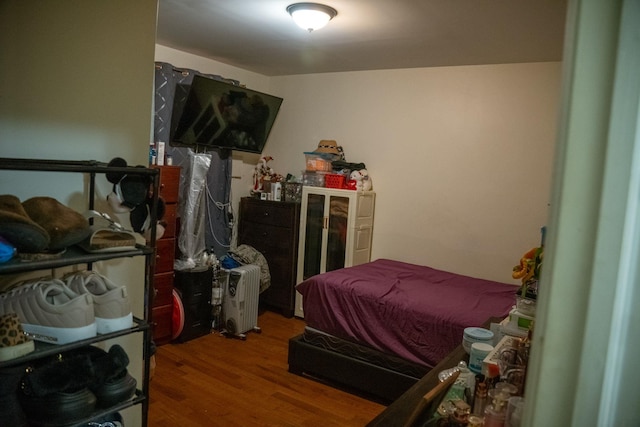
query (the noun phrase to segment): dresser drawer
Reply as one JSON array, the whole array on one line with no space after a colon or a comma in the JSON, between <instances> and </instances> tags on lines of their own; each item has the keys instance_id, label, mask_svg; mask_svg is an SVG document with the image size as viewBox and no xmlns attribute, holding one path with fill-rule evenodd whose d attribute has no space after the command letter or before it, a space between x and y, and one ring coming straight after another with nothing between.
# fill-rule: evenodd
<instances>
[{"instance_id":1,"label":"dresser drawer","mask_svg":"<svg viewBox=\"0 0 640 427\"><path fill-rule=\"evenodd\" d=\"M152 305L153 307L157 307L172 304L172 295L174 279L174 272L163 273L154 275L154 285Z\"/></svg>"},{"instance_id":2,"label":"dresser drawer","mask_svg":"<svg viewBox=\"0 0 640 427\"><path fill-rule=\"evenodd\" d=\"M211 300L213 279L213 270L209 268L210 269L195 272L191 271L176 271L174 285L177 290L179 290L182 301L184 306L196 304L203 302L209 304Z\"/></svg>"},{"instance_id":3,"label":"dresser drawer","mask_svg":"<svg viewBox=\"0 0 640 427\"><path fill-rule=\"evenodd\" d=\"M172 304L167 306L158 307L152 309L151 320L152 332L154 340L158 345L171 341L172 335L172 316L173 308Z\"/></svg>"},{"instance_id":4,"label":"dresser drawer","mask_svg":"<svg viewBox=\"0 0 640 427\"><path fill-rule=\"evenodd\" d=\"M252 246L262 253L274 251L290 251L292 238L294 231L290 229L271 225L267 225L256 223L249 221L244 221L238 231L238 242Z\"/></svg>"},{"instance_id":5,"label":"dresser drawer","mask_svg":"<svg viewBox=\"0 0 640 427\"><path fill-rule=\"evenodd\" d=\"M159 166L160 172L159 195L166 203L177 203L178 201L180 176L180 166Z\"/></svg>"},{"instance_id":6,"label":"dresser drawer","mask_svg":"<svg viewBox=\"0 0 640 427\"><path fill-rule=\"evenodd\" d=\"M175 239L171 238L172 239L161 239L156 241L156 263L154 272L157 274L172 271L174 267L175 245Z\"/></svg>"},{"instance_id":7,"label":"dresser drawer","mask_svg":"<svg viewBox=\"0 0 640 427\"><path fill-rule=\"evenodd\" d=\"M271 202L248 198L243 198L241 201L241 216L243 221L250 221L256 223L279 226L290 227L295 223L296 210L291 208L286 202Z\"/></svg>"},{"instance_id":8,"label":"dresser drawer","mask_svg":"<svg viewBox=\"0 0 640 427\"><path fill-rule=\"evenodd\" d=\"M165 212L164 217L162 221L166 224L163 239L168 238L175 238L176 236L177 204L175 203L171 203L169 204L165 204Z\"/></svg>"}]
</instances>

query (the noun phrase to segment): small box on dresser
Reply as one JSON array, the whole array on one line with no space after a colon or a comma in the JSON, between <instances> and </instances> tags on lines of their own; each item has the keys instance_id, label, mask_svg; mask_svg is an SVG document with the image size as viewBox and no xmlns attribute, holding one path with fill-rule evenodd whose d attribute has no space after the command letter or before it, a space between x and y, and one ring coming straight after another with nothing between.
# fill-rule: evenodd
<instances>
[{"instance_id":1,"label":"small box on dresser","mask_svg":"<svg viewBox=\"0 0 640 427\"><path fill-rule=\"evenodd\" d=\"M172 323L174 276L174 261L175 255L177 209L179 198L180 166L156 166L160 171L159 195L165 203L165 211L163 219L165 226L164 236L156 242L156 254L154 270L152 301L152 323L153 339L157 346L170 342L172 338Z\"/></svg>"},{"instance_id":2,"label":"small box on dresser","mask_svg":"<svg viewBox=\"0 0 640 427\"><path fill-rule=\"evenodd\" d=\"M252 246L264 256L268 264L271 277L271 286L259 295L259 299L262 306L279 311L287 317L292 317L294 313L298 242L300 207L299 203L260 200L256 198L246 197L241 199L237 241L238 245L245 244Z\"/></svg>"}]
</instances>

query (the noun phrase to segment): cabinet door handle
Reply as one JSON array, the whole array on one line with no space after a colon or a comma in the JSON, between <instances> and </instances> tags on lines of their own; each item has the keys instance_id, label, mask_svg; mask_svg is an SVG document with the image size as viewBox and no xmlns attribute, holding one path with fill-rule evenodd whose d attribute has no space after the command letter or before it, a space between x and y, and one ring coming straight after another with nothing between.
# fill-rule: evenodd
<instances>
[{"instance_id":1,"label":"cabinet door handle","mask_svg":"<svg viewBox=\"0 0 640 427\"><path fill-rule=\"evenodd\" d=\"M269 212L267 211L265 211L263 215L266 217L270 216L269 215Z\"/></svg>"}]
</instances>

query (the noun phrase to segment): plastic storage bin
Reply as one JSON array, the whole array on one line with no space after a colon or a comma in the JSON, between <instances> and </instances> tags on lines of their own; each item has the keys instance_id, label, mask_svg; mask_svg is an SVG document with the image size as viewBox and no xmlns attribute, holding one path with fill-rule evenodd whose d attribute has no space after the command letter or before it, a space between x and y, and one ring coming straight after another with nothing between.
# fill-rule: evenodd
<instances>
[{"instance_id":1,"label":"plastic storage bin","mask_svg":"<svg viewBox=\"0 0 640 427\"><path fill-rule=\"evenodd\" d=\"M330 172L332 169L332 161L335 160L335 156L331 154L305 153L306 161L306 171L319 171Z\"/></svg>"},{"instance_id":2,"label":"plastic storage bin","mask_svg":"<svg viewBox=\"0 0 640 427\"><path fill-rule=\"evenodd\" d=\"M345 176L341 174L326 174L325 177L325 187L330 188L334 188L341 189L345 187Z\"/></svg>"},{"instance_id":3,"label":"plastic storage bin","mask_svg":"<svg viewBox=\"0 0 640 427\"><path fill-rule=\"evenodd\" d=\"M326 172L314 172L305 171L303 174L303 184L307 186L324 187L325 183L325 178Z\"/></svg>"}]
</instances>

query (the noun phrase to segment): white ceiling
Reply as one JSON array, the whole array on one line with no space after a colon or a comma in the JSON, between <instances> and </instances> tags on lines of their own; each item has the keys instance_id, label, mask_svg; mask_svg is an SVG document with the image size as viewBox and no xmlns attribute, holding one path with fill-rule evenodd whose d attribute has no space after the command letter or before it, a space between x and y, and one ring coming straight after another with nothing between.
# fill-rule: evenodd
<instances>
[{"instance_id":1,"label":"white ceiling","mask_svg":"<svg viewBox=\"0 0 640 427\"><path fill-rule=\"evenodd\" d=\"M328 0L320 2L336 9L339 14L324 28L309 34L295 25L285 9L296 0L159 0L157 43L269 76L347 71L527 62L561 61L567 0Z\"/></svg>"}]
</instances>

